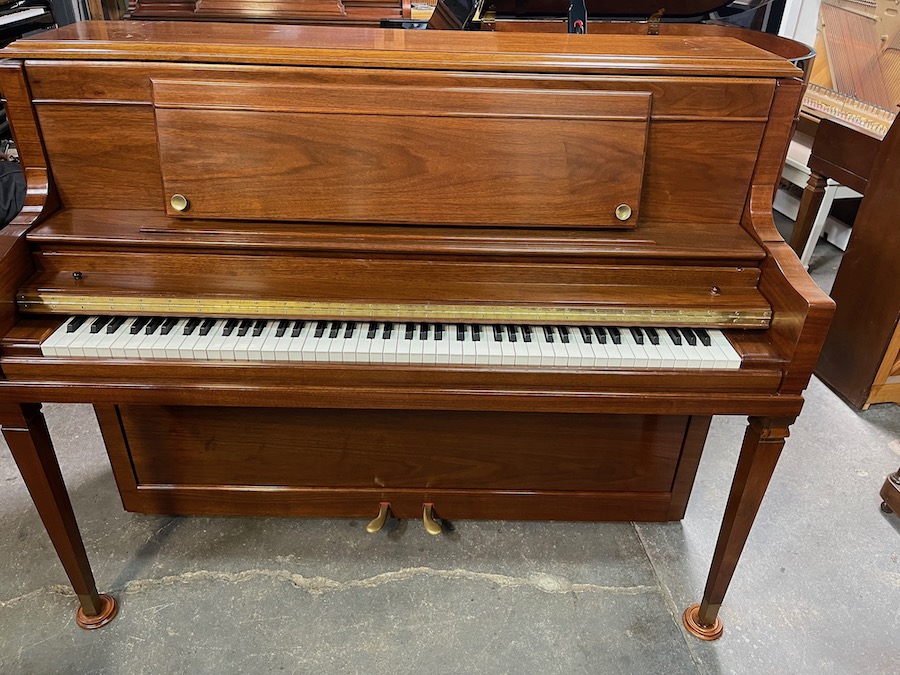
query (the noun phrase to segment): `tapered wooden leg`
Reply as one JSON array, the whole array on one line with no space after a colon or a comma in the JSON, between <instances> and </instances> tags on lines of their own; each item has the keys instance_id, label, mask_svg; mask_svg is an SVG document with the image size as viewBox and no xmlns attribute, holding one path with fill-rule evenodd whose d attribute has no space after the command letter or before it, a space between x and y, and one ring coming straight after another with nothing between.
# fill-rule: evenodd
<instances>
[{"instance_id":1,"label":"tapered wooden leg","mask_svg":"<svg viewBox=\"0 0 900 675\"><path fill-rule=\"evenodd\" d=\"M88 559L39 404L18 405L0 404L0 423L3 433L51 540L81 605L76 614L76 623L84 629L100 628L112 621L117 612L117 602L112 596L98 593Z\"/></svg>"},{"instance_id":2,"label":"tapered wooden leg","mask_svg":"<svg viewBox=\"0 0 900 675\"><path fill-rule=\"evenodd\" d=\"M802 195L798 213L790 240L790 247L801 257L811 232L819 210L822 204L827 184L827 179L813 172L810 177Z\"/></svg>"},{"instance_id":3,"label":"tapered wooden leg","mask_svg":"<svg viewBox=\"0 0 900 675\"><path fill-rule=\"evenodd\" d=\"M750 417L726 508L702 602L691 606L684 611L683 622L687 630L700 639L714 640L721 636L723 628L718 613L754 520L788 434L793 418L758 418Z\"/></svg>"}]
</instances>

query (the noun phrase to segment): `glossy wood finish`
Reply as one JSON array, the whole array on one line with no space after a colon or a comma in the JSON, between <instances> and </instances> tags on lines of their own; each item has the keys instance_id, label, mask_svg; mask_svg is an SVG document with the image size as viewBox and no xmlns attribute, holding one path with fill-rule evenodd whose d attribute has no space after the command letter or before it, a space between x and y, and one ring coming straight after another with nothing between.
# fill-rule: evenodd
<instances>
[{"instance_id":1,"label":"glossy wood finish","mask_svg":"<svg viewBox=\"0 0 900 675\"><path fill-rule=\"evenodd\" d=\"M169 216L232 219L551 227L637 227L650 105L648 93L600 93L482 89L429 90L416 87L386 87L368 91L365 75L344 86L291 86L259 88L258 81L215 85L193 82L154 81L155 116L165 195L183 194L190 203L184 211L167 204ZM249 139L223 148L218 141L223 137ZM628 216L620 221L615 212L619 204L628 205ZM419 195L431 190L435 199L423 200Z\"/></svg>"},{"instance_id":2,"label":"glossy wood finish","mask_svg":"<svg viewBox=\"0 0 900 675\"><path fill-rule=\"evenodd\" d=\"M131 22L74 26L15 44L6 54L23 129L40 129L33 161L56 180L62 207L39 210L44 222L9 232L3 263L6 330L0 341L0 400L16 406L46 401L94 403L125 507L144 512L374 516L385 500L397 515L419 519L427 502L439 517L668 520L683 517L712 414L753 416L697 626L710 631L784 437L797 413L833 308L773 228L771 202L803 90L799 71L782 57L714 29L648 37L633 32L581 36L397 31ZM271 309L270 301L393 302L400 308L426 302L453 308L454 318L507 305L541 309L541 321L552 321L555 308L646 309L660 326L728 309L736 319L725 333L743 359L739 370L695 372L612 369L555 369L121 361L42 357L39 344L74 306L92 309L109 298L170 314L185 313L188 304L213 314L216 299ZM218 120L252 135L244 173L232 172L242 149L208 152ZM608 218L622 191L634 196L632 230ZM184 191L193 211L166 212L174 191Z\"/></svg>"},{"instance_id":3,"label":"glossy wood finish","mask_svg":"<svg viewBox=\"0 0 900 675\"><path fill-rule=\"evenodd\" d=\"M687 434L687 417L571 415L522 413L345 410L327 409L203 408L172 406L97 406L105 439L123 439L108 445L113 465L131 473L120 487L128 510L160 512L163 498L175 500L181 510L165 512L182 515L206 512L208 502L192 499L199 489L223 504L239 492L280 490L286 501L273 505L273 514L283 514L290 503L292 516L320 513L322 499L348 503L335 505L333 515L364 516L370 512L372 495L396 505L393 510L396 517L415 517L426 500L440 505L444 518L483 517L511 496L522 504L528 518L627 519L626 513L646 512L649 497L659 518L682 512L710 420L700 419ZM444 498L472 491L482 496L471 513L463 500L451 508ZM567 493L596 506L588 510L562 509ZM612 497L619 503L614 510L597 510ZM258 512L265 512L266 500L261 498ZM400 505L413 502L411 514ZM543 511L545 497L553 506ZM681 463L682 452L691 457ZM664 501L671 494L675 504ZM681 491L672 494L676 482Z\"/></svg>"},{"instance_id":4,"label":"glossy wood finish","mask_svg":"<svg viewBox=\"0 0 900 675\"><path fill-rule=\"evenodd\" d=\"M853 233L837 274L831 293L837 305L837 310L816 371L825 382L855 407L863 409L876 402L900 402L900 338L897 333L900 314L900 288L896 282L896 262L900 253L900 232L895 214L900 213L900 169L897 159L900 154L900 125L894 124L882 142L873 166L865 195L854 223Z\"/></svg>"},{"instance_id":5,"label":"glossy wood finish","mask_svg":"<svg viewBox=\"0 0 900 675\"><path fill-rule=\"evenodd\" d=\"M252 22L288 24L294 23L311 24L378 25L381 19L411 18L410 0L129 0L127 17L141 20L156 19L160 20L221 21Z\"/></svg>"}]
</instances>

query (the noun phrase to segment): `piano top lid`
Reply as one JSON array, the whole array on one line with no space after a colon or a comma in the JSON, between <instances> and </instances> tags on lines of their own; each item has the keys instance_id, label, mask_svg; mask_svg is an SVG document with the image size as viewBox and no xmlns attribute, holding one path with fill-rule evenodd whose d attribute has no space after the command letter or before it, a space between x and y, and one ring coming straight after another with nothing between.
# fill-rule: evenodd
<instances>
[{"instance_id":1,"label":"piano top lid","mask_svg":"<svg viewBox=\"0 0 900 675\"><path fill-rule=\"evenodd\" d=\"M747 77L796 77L802 72L785 59L732 37L535 34L494 32L436 31L411 31L368 28L288 25L188 22L89 21L70 25L16 41L0 52L2 58L43 59L155 61L212 63L360 67L410 69L548 73L686 75Z\"/></svg>"}]
</instances>

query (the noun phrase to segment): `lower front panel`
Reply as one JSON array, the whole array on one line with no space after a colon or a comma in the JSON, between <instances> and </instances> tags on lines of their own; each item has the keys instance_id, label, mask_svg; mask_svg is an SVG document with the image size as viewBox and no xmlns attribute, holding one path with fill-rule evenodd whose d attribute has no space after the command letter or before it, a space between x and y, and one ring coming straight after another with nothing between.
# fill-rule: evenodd
<instances>
[{"instance_id":1,"label":"lower front panel","mask_svg":"<svg viewBox=\"0 0 900 675\"><path fill-rule=\"evenodd\" d=\"M660 520L681 518L709 422L707 417L442 411L246 408L123 405L96 407L125 508L137 512L179 514L296 515L373 517L380 502L389 501L397 517L420 517L423 503L432 502L442 518L568 519L573 520Z\"/></svg>"}]
</instances>

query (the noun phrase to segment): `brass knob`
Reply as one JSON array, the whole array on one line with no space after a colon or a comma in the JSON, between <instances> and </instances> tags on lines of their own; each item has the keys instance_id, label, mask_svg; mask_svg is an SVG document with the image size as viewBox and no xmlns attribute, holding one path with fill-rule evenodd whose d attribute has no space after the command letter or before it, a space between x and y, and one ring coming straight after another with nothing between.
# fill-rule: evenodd
<instances>
[{"instance_id":1,"label":"brass knob","mask_svg":"<svg viewBox=\"0 0 900 675\"><path fill-rule=\"evenodd\" d=\"M382 529L387 519L390 509L390 503L386 502L381 502L379 505L379 513L374 519L367 524L366 529L368 533L376 533Z\"/></svg>"},{"instance_id":2,"label":"brass knob","mask_svg":"<svg viewBox=\"0 0 900 675\"><path fill-rule=\"evenodd\" d=\"M632 208L628 204L622 203L617 206L615 210L615 214L617 218L621 221L627 221L632 215Z\"/></svg>"},{"instance_id":3,"label":"brass knob","mask_svg":"<svg viewBox=\"0 0 900 675\"><path fill-rule=\"evenodd\" d=\"M435 535L441 534L443 528L439 522L434 517L434 503L425 503L423 506L423 524L425 529L428 534Z\"/></svg>"},{"instance_id":4,"label":"brass knob","mask_svg":"<svg viewBox=\"0 0 900 675\"><path fill-rule=\"evenodd\" d=\"M180 194L175 194L170 198L170 203L173 209L180 212L187 210L189 206L189 201L184 195Z\"/></svg>"}]
</instances>

